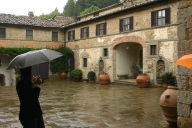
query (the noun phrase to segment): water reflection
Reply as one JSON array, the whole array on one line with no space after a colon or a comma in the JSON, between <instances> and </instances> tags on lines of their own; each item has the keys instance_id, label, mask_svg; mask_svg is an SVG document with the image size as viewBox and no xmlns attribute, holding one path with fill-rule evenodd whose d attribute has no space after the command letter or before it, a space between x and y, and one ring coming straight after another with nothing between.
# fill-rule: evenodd
<instances>
[{"instance_id":1,"label":"water reflection","mask_svg":"<svg viewBox=\"0 0 192 128\"><path fill-rule=\"evenodd\" d=\"M159 97L163 90L158 88L152 88L142 89L132 86L101 85L97 85L85 83L79 83L67 81L53 80L46 83L42 88L40 100L42 108L43 109L46 128L163 128L167 126L165 119L161 113L159 105L158 106ZM18 116L19 104L15 89L12 85L11 87L0 87L0 128L22 128L18 120Z\"/></svg>"}]
</instances>

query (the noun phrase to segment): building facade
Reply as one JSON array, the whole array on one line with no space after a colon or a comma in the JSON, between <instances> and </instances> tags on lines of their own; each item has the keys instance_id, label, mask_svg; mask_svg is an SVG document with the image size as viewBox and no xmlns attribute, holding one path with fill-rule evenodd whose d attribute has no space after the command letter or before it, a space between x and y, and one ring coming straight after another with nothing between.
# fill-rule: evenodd
<instances>
[{"instance_id":1,"label":"building facade","mask_svg":"<svg viewBox=\"0 0 192 128\"><path fill-rule=\"evenodd\" d=\"M151 81L155 86L158 83L160 76L166 72L171 72L176 73L175 61L177 57L177 44L178 40L177 29L178 25L177 20L177 0L170 0L166 1L162 0L147 0L141 1L135 0L137 1L126 1L100 10L90 14L80 17L78 21L68 25L64 26L64 33L66 46L72 49L75 54L75 67L83 70L85 79L89 71L94 71L98 74L102 72L108 73L112 82L124 79L135 79L139 73L146 73L150 75Z\"/></svg>"},{"instance_id":2,"label":"building facade","mask_svg":"<svg viewBox=\"0 0 192 128\"><path fill-rule=\"evenodd\" d=\"M54 19L50 20L42 20L29 16L18 16L7 14L0 14L0 47L9 48L57 48L62 45L63 45L64 39L64 34L62 29L61 28L62 24L63 25L67 23L63 21L57 20ZM1 54L0 57L0 85L7 85L5 86L11 85L15 85L15 71L13 70L8 70L6 69L9 63L12 59L9 55ZM59 17L54 17L57 18Z\"/></svg>"}]
</instances>

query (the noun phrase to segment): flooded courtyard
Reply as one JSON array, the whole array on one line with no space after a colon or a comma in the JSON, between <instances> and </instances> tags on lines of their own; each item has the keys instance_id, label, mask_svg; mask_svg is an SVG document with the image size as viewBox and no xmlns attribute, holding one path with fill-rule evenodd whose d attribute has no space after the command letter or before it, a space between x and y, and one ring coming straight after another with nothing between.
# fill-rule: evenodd
<instances>
[{"instance_id":1,"label":"flooded courtyard","mask_svg":"<svg viewBox=\"0 0 192 128\"><path fill-rule=\"evenodd\" d=\"M41 104L43 112L46 128L165 128L167 125L167 123L161 112L159 105L159 98L163 90L162 88L138 88L134 86L112 85L107 85L91 84L84 82L80 83L68 81L58 80L52 80L45 83L42 88L40 99ZM19 107L19 103L17 95L14 86L7 87L0 87L0 128L22 128L18 119Z\"/></svg>"}]
</instances>

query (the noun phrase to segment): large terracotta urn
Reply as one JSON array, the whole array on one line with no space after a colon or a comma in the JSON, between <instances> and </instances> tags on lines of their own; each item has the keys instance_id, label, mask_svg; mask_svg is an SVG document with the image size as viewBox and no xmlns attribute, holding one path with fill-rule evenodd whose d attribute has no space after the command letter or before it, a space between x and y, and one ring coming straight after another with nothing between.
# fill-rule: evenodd
<instances>
[{"instance_id":1,"label":"large terracotta urn","mask_svg":"<svg viewBox=\"0 0 192 128\"><path fill-rule=\"evenodd\" d=\"M177 87L172 86L168 86L166 90L161 94L160 101L160 105L164 115L165 116L167 121L170 125L175 126L177 125Z\"/></svg>"},{"instance_id":2,"label":"large terracotta urn","mask_svg":"<svg viewBox=\"0 0 192 128\"><path fill-rule=\"evenodd\" d=\"M100 84L105 85L110 83L110 79L108 74L100 74L99 76L99 80Z\"/></svg>"},{"instance_id":3,"label":"large terracotta urn","mask_svg":"<svg viewBox=\"0 0 192 128\"><path fill-rule=\"evenodd\" d=\"M67 79L67 73L65 72L61 72L60 74L59 72L59 77L62 79Z\"/></svg>"},{"instance_id":4,"label":"large terracotta urn","mask_svg":"<svg viewBox=\"0 0 192 128\"><path fill-rule=\"evenodd\" d=\"M150 85L150 77L146 74L139 74L136 79L137 86L141 88L149 87Z\"/></svg>"}]
</instances>

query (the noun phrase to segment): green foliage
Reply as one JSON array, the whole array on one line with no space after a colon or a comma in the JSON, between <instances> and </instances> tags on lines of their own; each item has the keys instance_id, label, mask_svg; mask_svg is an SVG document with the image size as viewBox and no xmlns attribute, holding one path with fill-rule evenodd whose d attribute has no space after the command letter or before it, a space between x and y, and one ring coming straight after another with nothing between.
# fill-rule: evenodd
<instances>
[{"instance_id":1,"label":"green foliage","mask_svg":"<svg viewBox=\"0 0 192 128\"><path fill-rule=\"evenodd\" d=\"M58 49L55 49L55 50L64 54L64 56L63 56L52 61L51 60L50 67L52 73L68 72L69 72L70 67L69 62L68 64L69 59L73 57L73 51L71 49L62 47Z\"/></svg>"},{"instance_id":2,"label":"green foliage","mask_svg":"<svg viewBox=\"0 0 192 128\"><path fill-rule=\"evenodd\" d=\"M75 15L75 1L73 0L68 0L68 1L65 6L64 9L63 15L65 16L74 17Z\"/></svg>"},{"instance_id":3,"label":"green foliage","mask_svg":"<svg viewBox=\"0 0 192 128\"><path fill-rule=\"evenodd\" d=\"M88 80L95 80L96 78L96 76L95 72L91 71L87 73L89 74L87 76Z\"/></svg>"},{"instance_id":4,"label":"green foliage","mask_svg":"<svg viewBox=\"0 0 192 128\"><path fill-rule=\"evenodd\" d=\"M70 74L73 80L80 81L82 78L82 74L83 76L82 70L78 69L75 69L71 71L71 74Z\"/></svg>"},{"instance_id":5,"label":"green foliage","mask_svg":"<svg viewBox=\"0 0 192 128\"><path fill-rule=\"evenodd\" d=\"M80 13L81 16L84 15L94 12L100 9L96 6L92 5L92 6L88 8L81 12Z\"/></svg>"},{"instance_id":6,"label":"green foliage","mask_svg":"<svg viewBox=\"0 0 192 128\"><path fill-rule=\"evenodd\" d=\"M176 86L177 82L176 81L176 76L174 76L172 72L169 72L165 73L162 77L162 84L166 84L174 86Z\"/></svg>"},{"instance_id":7,"label":"green foliage","mask_svg":"<svg viewBox=\"0 0 192 128\"><path fill-rule=\"evenodd\" d=\"M43 14L39 16L37 16L37 18L42 19L50 19L54 17L56 15L61 15L63 14L59 13L58 9L56 7L55 10L48 14Z\"/></svg>"},{"instance_id":8,"label":"green foliage","mask_svg":"<svg viewBox=\"0 0 192 128\"><path fill-rule=\"evenodd\" d=\"M14 57L20 54L22 54L29 51L33 50L37 50L38 49L30 48L8 48L0 47L0 54L6 54L12 56L10 57Z\"/></svg>"}]
</instances>

